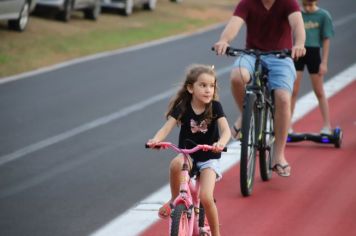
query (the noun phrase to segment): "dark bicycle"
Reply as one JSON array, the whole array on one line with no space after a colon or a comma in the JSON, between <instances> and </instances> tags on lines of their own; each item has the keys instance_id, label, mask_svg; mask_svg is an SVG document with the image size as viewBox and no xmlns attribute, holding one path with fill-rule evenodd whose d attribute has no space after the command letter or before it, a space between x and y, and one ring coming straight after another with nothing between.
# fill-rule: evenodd
<instances>
[{"instance_id":1,"label":"dark bicycle","mask_svg":"<svg viewBox=\"0 0 356 236\"><path fill-rule=\"evenodd\" d=\"M251 75L252 81L246 87L246 92L244 98L241 134L241 144L240 177L240 189L243 196L247 196L251 195L253 190L257 152L259 153L260 169L260 174L263 181L268 181L272 175L273 153L274 139L275 141L274 130L274 101L273 90L271 94L268 88L268 69L260 57L272 54L279 58L284 58L290 55L290 50L270 51L266 52L250 49L237 49L229 47L225 53L230 56L242 56L246 54L256 57L253 74Z\"/></svg>"}]
</instances>

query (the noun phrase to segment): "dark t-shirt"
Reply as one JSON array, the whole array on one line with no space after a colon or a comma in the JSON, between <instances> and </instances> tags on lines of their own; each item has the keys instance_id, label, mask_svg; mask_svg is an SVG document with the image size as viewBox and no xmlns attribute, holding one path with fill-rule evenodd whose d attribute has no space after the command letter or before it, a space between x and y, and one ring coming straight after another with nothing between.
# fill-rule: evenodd
<instances>
[{"instance_id":1,"label":"dark t-shirt","mask_svg":"<svg viewBox=\"0 0 356 236\"><path fill-rule=\"evenodd\" d=\"M288 17L292 12L300 11L300 8L296 0L276 0L268 11L264 6L261 0L241 0L235 9L234 16L239 16L244 20L247 26L247 31L246 48L251 49L258 49L264 51L291 49L292 47L292 37L291 28L289 24Z\"/></svg>"},{"instance_id":2,"label":"dark t-shirt","mask_svg":"<svg viewBox=\"0 0 356 236\"><path fill-rule=\"evenodd\" d=\"M203 113L198 115L194 112L190 104L181 118L181 127L179 135L179 148L191 148L195 145L184 140L190 139L197 144L207 144L211 145L219 140L219 132L217 120L220 118L225 116L221 104L217 100L212 102L213 115L213 119L209 125L207 125L207 121L203 119ZM209 159L219 159L222 155L219 153L199 151L190 155L196 161L205 161ZM173 118L177 119L181 113L181 109L177 106L173 111L171 115Z\"/></svg>"}]
</instances>

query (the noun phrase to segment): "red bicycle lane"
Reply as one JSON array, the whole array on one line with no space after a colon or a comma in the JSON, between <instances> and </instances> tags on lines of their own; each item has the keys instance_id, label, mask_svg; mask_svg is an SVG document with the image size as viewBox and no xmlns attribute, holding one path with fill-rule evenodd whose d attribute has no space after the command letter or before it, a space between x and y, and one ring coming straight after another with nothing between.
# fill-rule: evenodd
<instances>
[{"instance_id":1,"label":"red bicycle lane","mask_svg":"<svg viewBox=\"0 0 356 236\"><path fill-rule=\"evenodd\" d=\"M235 165L225 173L222 180L217 183L215 192L219 214L222 235L257 236L285 235L292 236L315 236L356 235L356 183L356 97L354 93L356 89L355 81L329 99L330 112L332 124L341 127L343 131L343 140L340 150L331 145L321 144L310 142L303 142L288 144L286 152L287 158L292 168L292 175L287 178L280 177L274 174L271 180L267 182L263 182L257 173L253 194L249 197L242 197L239 188L239 165ZM294 130L300 132L318 132L322 124L319 109L314 109L293 125ZM153 236L168 235L168 221L160 220L140 235L145 236Z\"/></svg>"}]
</instances>

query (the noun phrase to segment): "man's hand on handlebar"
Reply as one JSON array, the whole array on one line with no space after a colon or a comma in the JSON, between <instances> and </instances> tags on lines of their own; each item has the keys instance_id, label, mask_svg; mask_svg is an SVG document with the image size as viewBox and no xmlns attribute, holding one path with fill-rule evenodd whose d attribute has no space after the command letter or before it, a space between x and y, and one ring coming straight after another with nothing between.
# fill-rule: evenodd
<instances>
[{"instance_id":1,"label":"man's hand on handlebar","mask_svg":"<svg viewBox=\"0 0 356 236\"><path fill-rule=\"evenodd\" d=\"M228 47L230 46L229 43L228 43L224 41L217 41L219 42L215 43L214 47L213 47L215 52L216 52L217 55L225 55L225 53Z\"/></svg>"},{"instance_id":2,"label":"man's hand on handlebar","mask_svg":"<svg viewBox=\"0 0 356 236\"><path fill-rule=\"evenodd\" d=\"M295 45L292 47L292 51L291 55L292 59L297 60L302 57L306 54L306 50L304 46L305 45Z\"/></svg>"}]
</instances>

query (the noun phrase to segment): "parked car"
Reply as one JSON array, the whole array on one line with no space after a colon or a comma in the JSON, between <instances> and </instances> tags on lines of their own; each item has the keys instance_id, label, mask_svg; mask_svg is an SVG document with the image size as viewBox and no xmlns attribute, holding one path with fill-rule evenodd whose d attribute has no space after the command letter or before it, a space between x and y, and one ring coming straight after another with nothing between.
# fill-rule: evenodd
<instances>
[{"instance_id":1,"label":"parked car","mask_svg":"<svg viewBox=\"0 0 356 236\"><path fill-rule=\"evenodd\" d=\"M71 17L72 11L77 10L83 11L84 15L85 18L93 20L97 20L101 12L100 0L37 0L37 3L36 8L46 8L53 9L57 10L57 18L65 22L69 21Z\"/></svg>"},{"instance_id":2,"label":"parked car","mask_svg":"<svg viewBox=\"0 0 356 236\"><path fill-rule=\"evenodd\" d=\"M132 14L134 6L141 6L145 9L150 10L154 10L156 6L156 0L101 0L101 6L105 8L115 8L120 10L123 14L127 16Z\"/></svg>"},{"instance_id":3,"label":"parked car","mask_svg":"<svg viewBox=\"0 0 356 236\"><path fill-rule=\"evenodd\" d=\"M36 4L36 0L0 0L0 20L6 20L10 29L13 29L21 32L25 30L28 24L29 20L29 16L31 12L34 8Z\"/></svg>"}]
</instances>

